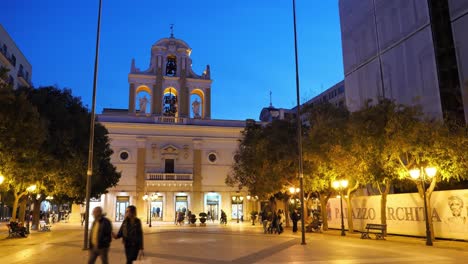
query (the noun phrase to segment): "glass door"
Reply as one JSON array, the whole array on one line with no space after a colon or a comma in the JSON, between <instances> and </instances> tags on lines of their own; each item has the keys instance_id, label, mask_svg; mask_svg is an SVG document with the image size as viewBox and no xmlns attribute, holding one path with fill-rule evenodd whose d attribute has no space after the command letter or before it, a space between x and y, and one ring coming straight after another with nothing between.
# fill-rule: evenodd
<instances>
[{"instance_id":1,"label":"glass door","mask_svg":"<svg viewBox=\"0 0 468 264\"><path fill-rule=\"evenodd\" d=\"M129 197L127 196L118 196L116 202L116 206L115 221L117 222L121 222L124 220L125 216L125 211L129 204Z\"/></svg>"},{"instance_id":2,"label":"glass door","mask_svg":"<svg viewBox=\"0 0 468 264\"><path fill-rule=\"evenodd\" d=\"M158 220L162 221L163 219L163 203L161 199L161 201L157 200L153 202L151 202L151 218L154 220Z\"/></svg>"}]
</instances>

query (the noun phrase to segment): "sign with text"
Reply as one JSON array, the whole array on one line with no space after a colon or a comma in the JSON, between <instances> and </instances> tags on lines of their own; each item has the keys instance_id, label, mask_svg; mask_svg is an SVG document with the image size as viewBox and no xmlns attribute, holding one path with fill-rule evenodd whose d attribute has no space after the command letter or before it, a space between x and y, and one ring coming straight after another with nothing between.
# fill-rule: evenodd
<instances>
[{"instance_id":1,"label":"sign with text","mask_svg":"<svg viewBox=\"0 0 468 264\"><path fill-rule=\"evenodd\" d=\"M436 237L468 240L468 190L452 190L450 191L438 191L433 193L430 202L430 211L429 216L433 218L434 232ZM425 226L424 201L418 193L412 193L410 194L394 194L388 195L386 208L387 222L387 233L396 234L420 236L425 236ZM352 213L354 228L356 230L364 230L367 223L381 223L381 196L378 195L374 196L361 196L352 198ZM330 228L341 228L340 200L337 198L331 198L327 204L328 222ZM345 221L345 228L347 228L347 219L348 211L346 202L343 199L343 208Z\"/></svg>"}]
</instances>

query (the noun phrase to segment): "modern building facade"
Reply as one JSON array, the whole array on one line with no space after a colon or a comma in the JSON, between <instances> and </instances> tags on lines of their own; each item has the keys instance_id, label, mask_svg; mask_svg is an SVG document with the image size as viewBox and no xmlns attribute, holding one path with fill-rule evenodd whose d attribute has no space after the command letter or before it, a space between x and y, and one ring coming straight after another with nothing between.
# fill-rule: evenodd
<instances>
[{"instance_id":1,"label":"modern building facade","mask_svg":"<svg viewBox=\"0 0 468 264\"><path fill-rule=\"evenodd\" d=\"M374 102L379 98L389 98L406 105L420 105L427 116L441 120L448 117L466 122L468 107L465 64L468 64L466 52L466 37L461 32L468 27L466 16L467 4L464 0L397 0L393 1L381 0L340 0L339 4L342 38L346 94L346 104L349 110L354 111L359 109L370 100Z\"/></svg>"},{"instance_id":2,"label":"modern building facade","mask_svg":"<svg viewBox=\"0 0 468 264\"><path fill-rule=\"evenodd\" d=\"M225 180L233 164L241 133L245 127L245 121L211 119L211 81L209 65L201 76L192 71L191 50L187 43L172 36L158 41L151 47L150 67L144 71L138 70L133 60L128 78L129 84L129 109L105 109L98 119L108 130L114 152L111 161L122 174L118 185L100 198L93 201L91 207L99 205L103 206L109 217L115 221L122 221L126 207L131 204L137 206L139 216L145 220L148 216L157 221L174 221L176 212L189 210L198 216L199 212L205 212L219 220L221 210L225 211L229 219L237 219L244 215L254 204L246 192L227 186Z\"/></svg>"},{"instance_id":3,"label":"modern building facade","mask_svg":"<svg viewBox=\"0 0 468 264\"><path fill-rule=\"evenodd\" d=\"M12 85L14 89L21 87L31 87L32 66L23 54L14 41L10 36L3 26L0 23L0 67L3 67L9 70L8 75L8 82Z\"/></svg>"},{"instance_id":4,"label":"modern building facade","mask_svg":"<svg viewBox=\"0 0 468 264\"><path fill-rule=\"evenodd\" d=\"M462 0L449 0L450 15L451 27L452 27L454 43L457 60L458 71L461 85L464 108L465 119L466 119L468 124L468 79L468 34L466 34L468 26L468 1Z\"/></svg>"},{"instance_id":5,"label":"modern building facade","mask_svg":"<svg viewBox=\"0 0 468 264\"><path fill-rule=\"evenodd\" d=\"M340 82L325 90L318 95L313 97L302 105L302 107L311 106L322 103L329 103L334 105L338 107L346 107L345 86L344 81L340 81ZM278 120L291 119L295 117L296 113L296 107L291 109L281 108L275 108L270 102L270 106L262 109L259 118L260 121L265 122L271 122L274 120ZM302 116L304 122L307 122L305 116Z\"/></svg>"}]
</instances>

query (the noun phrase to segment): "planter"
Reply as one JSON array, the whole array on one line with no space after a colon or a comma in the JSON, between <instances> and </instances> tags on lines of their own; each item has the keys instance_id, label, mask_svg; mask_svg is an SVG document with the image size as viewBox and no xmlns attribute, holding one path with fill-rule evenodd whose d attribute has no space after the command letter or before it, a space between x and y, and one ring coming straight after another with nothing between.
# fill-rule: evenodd
<instances>
[{"instance_id":1,"label":"planter","mask_svg":"<svg viewBox=\"0 0 468 264\"><path fill-rule=\"evenodd\" d=\"M206 223L207 218L207 214L203 212L199 214L199 220L201 224L200 226L206 226L205 221Z\"/></svg>"},{"instance_id":2,"label":"planter","mask_svg":"<svg viewBox=\"0 0 468 264\"><path fill-rule=\"evenodd\" d=\"M189 219L191 224L195 224L196 223L196 219L197 219L195 215L193 213L190 217L190 219Z\"/></svg>"}]
</instances>

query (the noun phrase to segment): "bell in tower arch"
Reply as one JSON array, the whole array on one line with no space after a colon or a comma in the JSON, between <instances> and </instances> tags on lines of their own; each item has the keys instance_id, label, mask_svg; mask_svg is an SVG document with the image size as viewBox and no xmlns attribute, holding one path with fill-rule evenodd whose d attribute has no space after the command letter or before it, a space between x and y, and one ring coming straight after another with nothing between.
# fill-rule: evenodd
<instances>
[{"instance_id":1,"label":"bell in tower arch","mask_svg":"<svg viewBox=\"0 0 468 264\"><path fill-rule=\"evenodd\" d=\"M169 76L175 76L177 71L176 57L174 56L169 56L167 57L166 70L166 75Z\"/></svg>"}]
</instances>

